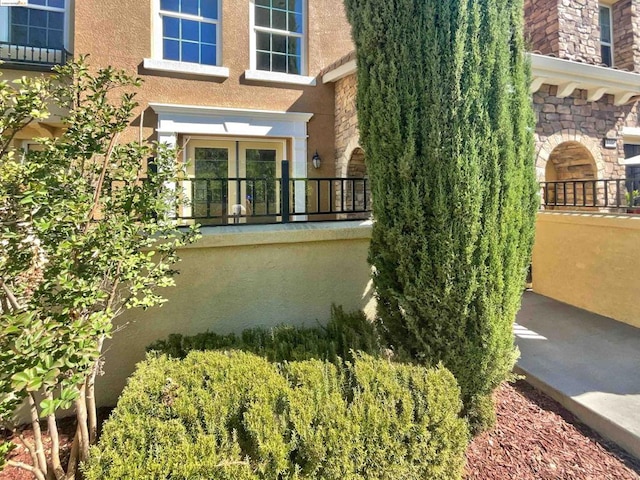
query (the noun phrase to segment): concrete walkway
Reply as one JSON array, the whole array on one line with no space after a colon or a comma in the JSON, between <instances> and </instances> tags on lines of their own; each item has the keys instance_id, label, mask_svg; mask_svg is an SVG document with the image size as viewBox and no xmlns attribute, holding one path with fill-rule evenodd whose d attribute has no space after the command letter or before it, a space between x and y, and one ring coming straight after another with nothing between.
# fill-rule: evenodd
<instances>
[{"instance_id":1,"label":"concrete walkway","mask_svg":"<svg viewBox=\"0 0 640 480\"><path fill-rule=\"evenodd\" d=\"M527 291L523 298L522 308L518 315L515 328L516 342L522 352L518 365L519 373L526 375L528 382L556 399L585 423L605 437L613 441L636 457L640 459L640 329L582 310Z\"/></svg>"}]
</instances>

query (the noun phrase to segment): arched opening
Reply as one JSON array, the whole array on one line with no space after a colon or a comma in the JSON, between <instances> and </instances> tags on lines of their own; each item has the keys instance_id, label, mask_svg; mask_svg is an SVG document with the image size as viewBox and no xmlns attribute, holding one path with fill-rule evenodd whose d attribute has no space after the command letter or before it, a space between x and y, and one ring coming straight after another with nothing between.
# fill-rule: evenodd
<instances>
[{"instance_id":1,"label":"arched opening","mask_svg":"<svg viewBox=\"0 0 640 480\"><path fill-rule=\"evenodd\" d=\"M358 147L353 150L350 157L347 170L347 178L349 179L345 194L351 207L354 212L362 212L367 210L370 203L370 194L367 176L367 172L365 160L365 153L363 149Z\"/></svg>"},{"instance_id":2,"label":"arched opening","mask_svg":"<svg viewBox=\"0 0 640 480\"><path fill-rule=\"evenodd\" d=\"M349 158L346 170L346 178L342 180L343 184L342 192L345 195L341 198L337 198L340 203L339 208L344 212L354 212L347 214L347 218L362 218L364 212L370 209L371 202L370 187L367 175L364 149L357 147L353 149Z\"/></svg>"},{"instance_id":3,"label":"arched opening","mask_svg":"<svg viewBox=\"0 0 640 480\"><path fill-rule=\"evenodd\" d=\"M545 203L548 208L582 207L593 206L598 194L597 189L597 168L596 163L590 151L579 142L570 141L559 144L551 153L545 167Z\"/></svg>"}]
</instances>

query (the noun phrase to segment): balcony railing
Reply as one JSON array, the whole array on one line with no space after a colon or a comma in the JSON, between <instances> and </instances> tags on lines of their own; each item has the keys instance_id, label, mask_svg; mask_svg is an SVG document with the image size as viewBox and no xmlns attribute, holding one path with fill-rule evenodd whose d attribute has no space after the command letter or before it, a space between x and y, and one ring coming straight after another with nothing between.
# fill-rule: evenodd
<instances>
[{"instance_id":1,"label":"balcony railing","mask_svg":"<svg viewBox=\"0 0 640 480\"><path fill-rule=\"evenodd\" d=\"M181 181L177 186L185 197L186 203L177 214L178 218L185 224L196 223L209 226L234 224L279 223L336 220L368 219L371 215L371 196L368 178L291 178L288 174L289 169L288 162L284 161L282 165L282 178L197 178Z\"/></svg>"},{"instance_id":2,"label":"balcony railing","mask_svg":"<svg viewBox=\"0 0 640 480\"><path fill-rule=\"evenodd\" d=\"M593 180L586 179L545 182L541 182L542 208L567 210L567 209L590 210L596 209L604 211L608 210L613 212L628 211L632 213L640 213L640 177L635 178L628 178Z\"/></svg>"},{"instance_id":3,"label":"balcony railing","mask_svg":"<svg viewBox=\"0 0 640 480\"><path fill-rule=\"evenodd\" d=\"M0 42L0 60L3 66L16 68L35 69L43 70L48 69L55 65L65 64L72 54L63 49L21 45L4 42Z\"/></svg>"}]
</instances>

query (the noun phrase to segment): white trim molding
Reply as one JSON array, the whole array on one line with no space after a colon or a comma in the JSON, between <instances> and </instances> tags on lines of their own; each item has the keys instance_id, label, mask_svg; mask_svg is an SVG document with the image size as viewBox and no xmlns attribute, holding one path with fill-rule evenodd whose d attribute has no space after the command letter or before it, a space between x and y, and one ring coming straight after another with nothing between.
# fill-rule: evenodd
<instances>
[{"instance_id":1,"label":"white trim molding","mask_svg":"<svg viewBox=\"0 0 640 480\"><path fill-rule=\"evenodd\" d=\"M172 129L163 128L163 120L174 119L189 116L191 122L203 123L210 126L222 120L227 121L245 121L248 125L258 123L268 124L274 128L271 134L258 136L299 136L282 134L284 130L291 134L291 125L305 124L303 135L306 136L306 124L313 117L312 113L229 108L157 103L150 103L149 105L159 117L159 131L168 131ZM177 133L199 133L192 131L180 131ZM254 135L254 133L247 133L247 135ZM300 133L299 129L294 133ZM279 124L280 128L275 125ZM202 132L206 134L210 132Z\"/></svg>"},{"instance_id":2,"label":"white trim molding","mask_svg":"<svg viewBox=\"0 0 640 480\"><path fill-rule=\"evenodd\" d=\"M600 99L606 94L614 95L614 101L616 105L623 105L636 96L640 95L640 74L611 68L581 63L538 54L530 54L532 66L532 93L539 90L543 84L558 86L558 97L568 96L576 89L588 90L587 101L596 101Z\"/></svg>"},{"instance_id":3,"label":"white trim molding","mask_svg":"<svg viewBox=\"0 0 640 480\"><path fill-rule=\"evenodd\" d=\"M588 90L588 101L596 101L600 99L606 94L614 95L614 101L617 106L622 105L632 100L636 96L640 96L640 74L599 66L576 62L538 54L530 53L532 68L532 80L530 92L535 93L545 84L558 86L558 96L562 98L570 95L577 89ZM357 69L356 61L352 60L325 73L322 78L324 83L330 83L355 73Z\"/></svg>"},{"instance_id":4,"label":"white trim molding","mask_svg":"<svg viewBox=\"0 0 640 480\"><path fill-rule=\"evenodd\" d=\"M295 140L294 145L294 162L296 166L296 173L306 175L307 160L306 155L307 135L307 124L314 115L310 113L255 110L168 104L152 103L148 104L158 116L157 133L160 140L174 145L178 134L217 136L230 136L256 138L270 137L291 139Z\"/></svg>"},{"instance_id":5,"label":"white trim molding","mask_svg":"<svg viewBox=\"0 0 640 480\"><path fill-rule=\"evenodd\" d=\"M354 59L340 66L325 73L322 78L324 84L328 83L335 82L352 74L356 73L357 69L357 63L355 59Z\"/></svg>"},{"instance_id":6,"label":"white trim molding","mask_svg":"<svg viewBox=\"0 0 640 480\"><path fill-rule=\"evenodd\" d=\"M274 72L258 70L245 70L245 79L254 81L287 84L295 85L312 86L316 86L316 80L314 77Z\"/></svg>"},{"instance_id":7,"label":"white trim molding","mask_svg":"<svg viewBox=\"0 0 640 480\"><path fill-rule=\"evenodd\" d=\"M625 143L629 143L640 144L640 127L630 127L624 126L621 131L621 135Z\"/></svg>"},{"instance_id":8,"label":"white trim molding","mask_svg":"<svg viewBox=\"0 0 640 480\"><path fill-rule=\"evenodd\" d=\"M143 67L148 70L150 70L189 74L215 77L220 78L229 78L229 68L225 67L183 62L152 58L145 58L143 62Z\"/></svg>"},{"instance_id":9,"label":"white trim molding","mask_svg":"<svg viewBox=\"0 0 640 480\"><path fill-rule=\"evenodd\" d=\"M291 165L293 178L307 178L307 124L314 115L310 113L257 110L152 103L148 104L158 116L157 133L159 142L175 146L179 134L235 137L266 138L272 137L289 140L292 154ZM305 207L305 183L301 181L295 183L296 203L296 211L303 212ZM288 158L287 149L285 149L284 158Z\"/></svg>"}]
</instances>

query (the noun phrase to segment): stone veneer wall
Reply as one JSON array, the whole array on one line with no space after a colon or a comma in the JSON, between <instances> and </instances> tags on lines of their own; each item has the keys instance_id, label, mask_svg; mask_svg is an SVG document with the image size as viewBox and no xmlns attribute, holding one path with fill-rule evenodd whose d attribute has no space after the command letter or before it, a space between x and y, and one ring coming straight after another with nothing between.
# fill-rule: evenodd
<instances>
[{"instance_id":1,"label":"stone veneer wall","mask_svg":"<svg viewBox=\"0 0 640 480\"><path fill-rule=\"evenodd\" d=\"M537 116L536 135L536 142L538 177L544 180L546 163L555 148L563 142L576 142L586 147L591 153L596 163L598 178L624 177L625 171L624 165L619 162L624 156L624 145L621 132L623 126L637 127L637 104L621 106L615 106L612 95L605 95L601 100L594 102L587 102L587 91L577 89L570 97L560 98L556 97L557 87L544 84L533 96L534 109ZM605 137L618 137L618 149L605 149L602 144Z\"/></svg>"},{"instance_id":2,"label":"stone veneer wall","mask_svg":"<svg viewBox=\"0 0 640 480\"><path fill-rule=\"evenodd\" d=\"M614 67L636 72L640 72L640 6L636 0L621 0L612 5L612 11L614 26L613 30L614 42Z\"/></svg>"},{"instance_id":3,"label":"stone veneer wall","mask_svg":"<svg viewBox=\"0 0 640 480\"><path fill-rule=\"evenodd\" d=\"M639 114L638 103L621 106L615 106L613 96L607 94L597 102L587 102L587 91L577 89L572 95L565 98L557 98L557 86L543 85L539 91L533 94L533 102L537 120L535 135L536 149L536 163L538 178L542 181L546 179L547 161L552 160L557 167L558 179L599 178L597 179L625 177L625 167L622 162L624 158L624 143L621 132L623 127L640 127L638 119ZM336 172L340 175L348 176L348 166L351 154L358 145L358 134L356 108L356 79L354 74L336 82ZM603 140L607 137L618 138L617 149L604 149ZM562 152L572 157L568 160L562 158ZM564 146L557 150L552 158L554 151L560 145Z\"/></svg>"},{"instance_id":4,"label":"stone veneer wall","mask_svg":"<svg viewBox=\"0 0 640 480\"><path fill-rule=\"evenodd\" d=\"M532 51L547 55L559 56L559 37L558 0L525 0L524 10L525 20L525 34L529 43L529 47Z\"/></svg>"},{"instance_id":5,"label":"stone veneer wall","mask_svg":"<svg viewBox=\"0 0 640 480\"><path fill-rule=\"evenodd\" d=\"M359 135L356 106L357 84L357 77L355 73L337 81L335 87L335 142L336 174L339 176L347 176L346 170L350 155L355 148L359 146Z\"/></svg>"},{"instance_id":6,"label":"stone veneer wall","mask_svg":"<svg viewBox=\"0 0 640 480\"><path fill-rule=\"evenodd\" d=\"M559 56L564 59L581 61L598 64L602 61L600 49L599 4L598 0L562 0L558 5L559 29Z\"/></svg>"},{"instance_id":7,"label":"stone veneer wall","mask_svg":"<svg viewBox=\"0 0 640 480\"><path fill-rule=\"evenodd\" d=\"M525 0L525 22L531 50L540 52L544 54L552 54L560 58L598 64L601 63L599 20L599 4L597 0Z\"/></svg>"}]
</instances>

